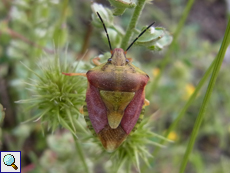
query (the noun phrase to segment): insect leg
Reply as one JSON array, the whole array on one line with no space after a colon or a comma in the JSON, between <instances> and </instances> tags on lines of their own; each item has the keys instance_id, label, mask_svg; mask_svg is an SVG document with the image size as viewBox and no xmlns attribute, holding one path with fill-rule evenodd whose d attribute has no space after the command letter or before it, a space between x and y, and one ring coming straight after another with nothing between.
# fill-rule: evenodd
<instances>
[{"instance_id":1,"label":"insect leg","mask_svg":"<svg viewBox=\"0 0 230 173\"><path fill-rule=\"evenodd\" d=\"M148 106L150 104L149 100L145 99L144 102L144 106L143 104L142 109L139 117L136 124L132 130L131 134L132 133L135 132L138 127L143 119L145 111L145 106Z\"/></svg>"},{"instance_id":2,"label":"insect leg","mask_svg":"<svg viewBox=\"0 0 230 173\"><path fill-rule=\"evenodd\" d=\"M150 104L149 100L145 99L144 104L144 106L148 106Z\"/></svg>"},{"instance_id":3,"label":"insect leg","mask_svg":"<svg viewBox=\"0 0 230 173\"><path fill-rule=\"evenodd\" d=\"M97 57L92 60L93 62L96 66L101 65L100 61L99 63L100 58L98 57Z\"/></svg>"},{"instance_id":4,"label":"insect leg","mask_svg":"<svg viewBox=\"0 0 230 173\"><path fill-rule=\"evenodd\" d=\"M84 115L84 109L83 111L84 107L83 105L81 108L80 106L79 112Z\"/></svg>"},{"instance_id":5,"label":"insect leg","mask_svg":"<svg viewBox=\"0 0 230 173\"><path fill-rule=\"evenodd\" d=\"M142 121L144 116L145 110L145 105L146 107L145 103L142 107L142 109L139 117L137 121L137 122L132 130L131 134L136 131L138 127Z\"/></svg>"},{"instance_id":6,"label":"insect leg","mask_svg":"<svg viewBox=\"0 0 230 173\"><path fill-rule=\"evenodd\" d=\"M62 72L62 74L69 76L82 76L86 77L86 73L66 73Z\"/></svg>"},{"instance_id":7,"label":"insect leg","mask_svg":"<svg viewBox=\"0 0 230 173\"><path fill-rule=\"evenodd\" d=\"M129 60L130 64L133 60L132 58L126 58Z\"/></svg>"},{"instance_id":8,"label":"insect leg","mask_svg":"<svg viewBox=\"0 0 230 173\"><path fill-rule=\"evenodd\" d=\"M91 122L89 117L88 110L86 103L85 101L85 103L81 109L80 108L80 113L83 113L85 121L89 130L90 130L92 134L96 136L96 134L94 130Z\"/></svg>"}]
</instances>

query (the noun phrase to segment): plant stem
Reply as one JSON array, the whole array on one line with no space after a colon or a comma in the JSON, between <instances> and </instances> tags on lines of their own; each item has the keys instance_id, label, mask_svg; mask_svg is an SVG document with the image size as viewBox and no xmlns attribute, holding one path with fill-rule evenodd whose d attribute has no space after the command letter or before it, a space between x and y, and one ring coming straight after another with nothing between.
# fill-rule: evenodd
<instances>
[{"instance_id":1,"label":"plant stem","mask_svg":"<svg viewBox=\"0 0 230 173\"><path fill-rule=\"evenodd\" d=\"M216 79L220 69L222 63L224 58L225 53L230 42L230 19L229 19L227 27L222 44L216 58L216 62L214 66L213 72L211 78L202 104L197 118L194 126L190 140L183 158L182 161L182 163L180 169L180 173L183 173L186 167L188 160L190 154L193 148L195 141L196 138L201 124L209 101L215 84Z\"/></svg>"},{"instance_id":2,"label":"plant stem","mask_svg":"<svg viewBox=\"0 0 230 173\"><path fill-rule=\"evenodd\" d=\"M189 107L193 102L198 94L200 90L207 80L211 73L213 68L216 61L217 60L214 60L207 70L197 86L194 92L189 99L182 109L177 117L170 126L167 130L164 136L165 137L167 137L172 130L175 129L175 128L179 122L186 112ZM157 154L159 151L160 147L157 147L154 151L153 156L157 155ZM161 140L160 143L160 144L164 144L165 142L165 140Z\"/></svg>"},{"instance_id":3,"label":"plant stem","mask_svg":"<svg viewBox=\"0 0 230 173\"><path fill-rule=\"evenodd\" d=\"M213 68L216 61L217 60L214 60L207 70L202 78L198 84L193 94L192 94L187 102L182 109L177 117L167 130L163 137L167 137L169 134L177 125L183 117L189 107L193 102L197 96L200 90L207 80L211 73ZM151 163L160 150L161 148L160 146L156 146L152 155L153 155L153 159L152 157L149 161ZM167 141L165 140L161 140L159 143L159 144L164 145L164 143ZM145 170L143 169L147 167L146 166L142 169L143 170Z\"/></svg>"},{"instance_id":4,"label":"plant stem","mask_svg":"<svg viewBox=\"0 0 230 173\"><path fill-rule=\"evenodd\" d=\"M19 33L18 33L15 31L7 27L5 30L6 31L1 31L0 29L0 35L3 34L7 34L11 36L13 38L19 39L24 42L39 49L41 49L45 51L46 53L53 54L54 52L54 51L40 45L39 45L36 43L30 40Z\"/></svg>"},{"instance_id":5,"label":"plant stem","mask_svg":"<svg viewBox=\"0 0 230 173\"><path fill-rule=\"evenodd\" d=\"M75 141L76 149L79 155L85 169L85 172L88 173L89 173L89 170L84 156L81 146L78 141L76 137L73 135L73 137Z\"/></svg>"},{"instance_id":6,"label":"plant stem","mask_svg":"<svg viewBox=\"0 0 230 173\"><path fill-rule=\"evenodd\" d=\"M126 33L123 39L121 44L121 48L125 49L124 50L128 47L128 43L131 36L132 36L133 30L134 29L135 29L137 22L144 7L146 0L138 0L134 11L131 19L127 29L126 32Z\"/></svg>"},{"instance_id":7,"label":"plant stem","mask_svg":"<svg viewBox=\"0 0 230 173\"><path fill-rule=\"evenodd\" d=\"M58 25L61 26L66 20L67 14L68 14L69 0L65 0L63 1L62 2L62 8L60 20L58 21Z\"/></svg>"},{"instance_id":8,"label":"plant stem","mask_svg":"<svg viewBox=\"0 0 230 173\"><path fill-rule=\"evenodd\" d=\"M156 89L163 72L166 66L169 61L169 57L172 53L173 49L175 45L179 35L182 29L190 11L192 7L195 0L189 0L182 14L182 16L178 24L175 32L173 36L174 37L172 42L167 51L164 58L163 59L160 64L160 71L156 78L155 77L154 83L153 81L150 87L152 89L150 90L145 94L148 96L153 94Z\"/></svg>"}]
</instances>

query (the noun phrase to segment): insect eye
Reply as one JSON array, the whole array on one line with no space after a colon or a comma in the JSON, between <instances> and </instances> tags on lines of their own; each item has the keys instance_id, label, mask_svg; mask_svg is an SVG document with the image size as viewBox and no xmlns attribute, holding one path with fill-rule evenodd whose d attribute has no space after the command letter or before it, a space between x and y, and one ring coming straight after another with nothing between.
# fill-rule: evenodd
<instances>
[{"instance_id":1,"label":"insect eye","mask_svg":"<svg viewBox=\"0 0 230 173\"><path fill-rule=\"evenodd\" d=\"M109 57L108 62L111 63L112 59L110 58Z\"/></svg>"}]
</instances>

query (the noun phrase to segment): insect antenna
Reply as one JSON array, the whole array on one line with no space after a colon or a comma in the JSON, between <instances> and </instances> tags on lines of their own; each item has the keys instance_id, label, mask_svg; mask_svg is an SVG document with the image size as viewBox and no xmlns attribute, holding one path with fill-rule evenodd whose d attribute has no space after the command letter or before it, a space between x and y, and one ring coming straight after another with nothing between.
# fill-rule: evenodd
<instances>
[{"instance_id":1,"label":"insect antenna","mask_svg":"<svg viewBox=\"0 0 230 173\"><path fill-rule=\"evenodd\" d=\"M126 50L125 52L127 52L130 48L136 41L139 37L145 33L147 29L148 29L156 22L151 23L144 31L143 31L139 34L129 46Z\"/></svg>"},{"instance_id":2,"label":"insect antenna","mask_svg":"<svg viewBox=\"0 0 230 173\"><path fill-rule=\"evenodd\" d=\"M112 49L111 44L107 30L103 21L99 13L97 12L96 12L102 23L107 36L108 42L110 47L110 51L112 54Z\"/></svg>"}]
</instances>

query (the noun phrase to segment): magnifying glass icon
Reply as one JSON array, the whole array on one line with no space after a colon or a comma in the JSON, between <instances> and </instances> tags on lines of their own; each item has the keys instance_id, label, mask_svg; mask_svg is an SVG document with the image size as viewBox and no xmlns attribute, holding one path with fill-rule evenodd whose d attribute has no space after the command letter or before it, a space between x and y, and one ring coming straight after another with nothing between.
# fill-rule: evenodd
<instances>
[{"instance_id":1,"label":"magnifying glass icon","mask_svg":"<svg viewBox=\"0 0 230 173\"><path fill-rule=\"evenodd\" d=\"M9 154L8 154L4 156L3 160L4 164L8 166L12 166L16 171L18 168L15 164L15 159L13 155Z\"/></svg>"}]
</instances>

